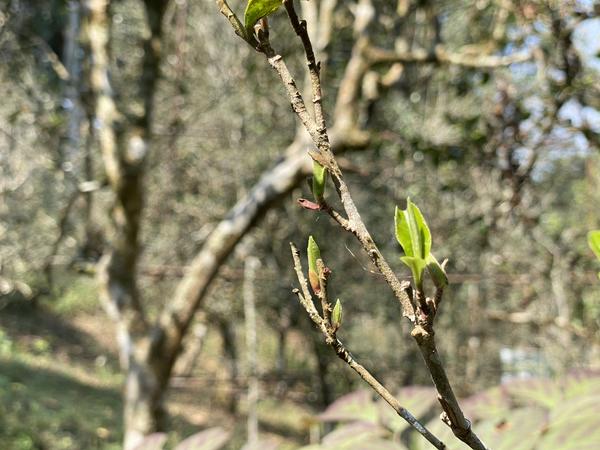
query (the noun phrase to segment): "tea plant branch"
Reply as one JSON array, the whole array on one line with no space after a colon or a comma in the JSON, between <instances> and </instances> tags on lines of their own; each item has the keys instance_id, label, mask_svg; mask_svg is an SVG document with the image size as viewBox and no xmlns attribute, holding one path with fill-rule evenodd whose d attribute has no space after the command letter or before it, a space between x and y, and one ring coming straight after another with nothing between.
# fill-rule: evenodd
<instances>
[{"instance_id":1,"label":"tea plant branch","mask_svg":"<svg viewBox=\"0 0 600 450\"><path fill-rule=\"evenodd\" d=\"M347 364L383 399L394 409L396 413L420 433L437 449L447 449L446 445L435 436L410 413L369 371L356 360L345 346L337 337L337 330L326 312L332 310L327 294L326 288L319 291L319 295L324 309L323 316L319 315L314 303L308 287L308 283L304 274L297 247L292 242L290 244L295 270L301 290L295 289L294 292L311 319L322 333L326 342L335 352L337 356ZM322 269L320 279L326 285L327 271L321 259L317 260Z\"/></svg>"},{"instance_id":2,"label":"tea plant branch","mask_svg":"<svg viewBox=\"0 0 600 450\"><path fill-rule=\"evenodd\" d=\"M288 95L292 108L309 134L318 151L310 150L309 155L330 174L347 217L331 213L332 217L345 229L353 234L358 240L386 281L402 306L402 313L415 325L412 334L419 347L438 393L438 399L444 411L441 418L452 430L455 435L472 448L478 450L488 450L472 430L470 422L465 418L450 384L437 351L434 338L433 321L441 295L441 290L432 300L425 297L419 288L412 296L410 289L400 282L379 250L361 218L330 147L327 130L324 122L318 123L313 120L290 72L282 56L274 51L269 41L268 30L263 27L255 33L259 44L254 48L266 56L269 63L279 75ZM321 108L321 83L316 62L306 27L300 22L294 9L293 0L282 0L293 28L301 39L311 75L311 79L315 117L320 114L316 111ZM304 301L300 300L314 322L319 316L308 296L308 287L301 284ZM226 0L217 0L218 5L226 4ZM321 328L324 319L316 322ZM418 303L412 302L415 297Z\"/></svg>"},{"instance_id":3,"label":"tea plant branch","mask_svg":"<svg viewBox=\"0 0 600 450\"><path fill-rule=\"evenodd\" d=\"M306 56L312 90L312 100L314 107L314 114L319 140L316 144L319 149L329 145L329 141L322 105L322 90L320 80L320 64L316 60L311 41L308 33L306 21L300 21L294 8L292 0L283 2L294 30L301 40Z\"/></svg>"}]
</instances>

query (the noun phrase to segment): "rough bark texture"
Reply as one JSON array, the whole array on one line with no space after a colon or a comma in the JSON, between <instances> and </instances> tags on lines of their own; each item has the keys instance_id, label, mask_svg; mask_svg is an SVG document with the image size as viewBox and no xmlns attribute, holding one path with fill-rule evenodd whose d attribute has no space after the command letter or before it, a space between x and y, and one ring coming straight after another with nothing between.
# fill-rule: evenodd
<instances>
[{"instance_id":1,"label":"rough bark texture","mask_svg":"<svg viewBox=\"0 0 600 450\"><path fill-rule=\"evenodd\" d=\"M126 118L119 110L110 81L110 50L111 28L110 1L104 0L87 0L85 4L87 18L84 30L90 49L90 82L94 112L98 125L97 133L107 178L114 193L112 212L113 227L110 234L110 245L99 263L100 298L107 312L116 323L121 365L126 374L124 406L125 432L125 449L134 448L146 434L161 428L164 415L162 400L166 380L162 378L163 372L148 359L147 333L148 326L143 309L136 280L136 272L140 248L139 239L140 220L144 199L143 179L145 162L148 153L155 87L159 77L160 53L160 42L162 30L162 19L167 1L144 1L150 33L144 41L144 54L142 71L140 76L138 99L143 106L139 118Z\"/></svg>"}]
</instances>

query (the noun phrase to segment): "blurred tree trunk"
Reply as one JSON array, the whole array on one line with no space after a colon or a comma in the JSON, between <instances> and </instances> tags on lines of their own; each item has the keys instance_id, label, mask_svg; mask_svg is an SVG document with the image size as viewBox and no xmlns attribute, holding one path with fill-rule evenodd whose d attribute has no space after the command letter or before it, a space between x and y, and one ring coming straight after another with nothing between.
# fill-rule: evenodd
<instances>
[{"instance_id":1,"label":"blurred tree trunk","mask_svg":"<svg viewBox=\"0 0 600 450\"><path fill-rule=\"evenodd\" d=\"M144 436L164 428L164 398L174 366L182 350L182 343L219 269L241 239L267 210L294 188L311 172L312 163L306 152L308 143L306 134L301 130L276 164L265 172L246 196L240 200L210 233L196 257L191 261L182 280L154 323L149 323L137 282L137 268L140 251L139 232L145 193L143 183L147 157L151 146L151 128L156 86L160 74L162 23L168 0L143 0L149 32L145 38L142 68L137 83L138 93L127 95L136 106L121 112L110 79L111 4L110 0L83 0L85 19L82 34L89 47L89 71L90 94L86 106L93 111L95 134L101 150L107 181L113 191L112 228L108 234L109 242L98 265L101 300L105 309L116 325L121 365L126 377L124 400L124 445L126 450L134 448ZM360 106L360 87L366 68L354 63L345 76L337 102L345 106L337 109L342 116L331 129L332 149L338 152L353 149L364 149L372 137L358 126L357 119ZM329 387L322 383L322 399L325 404L331 401ZM232 356L233 341L226 331L224 337L225 348ZM320 365L324 381L328 359L321 358Z\"/></svg>"},{"instance_id":2,"label":"blurred tree trunk","mask_svg":"<svg viewBox=\"0 0 600 450\"><path fill-rule=\"evenodd\" d=\"M67 139L64 147L63 162L63 170L66 172L78 173L80 157L81 139L81 131L83 116L80 99L81 83L81 60L79 40L79 34L81 17L79 0L69 0L67 4L68 17L64 45L63 54L65 65L69 75L66 84L63 105L68 112Z\"/></svg>"},{"instance_id":3,"label":"blurred tree trunk","mask_svg":"<svg viewBox=\"0 0 600 450\"><path fill-rule=\"evenodd\" d=\"M195 368L203 349L208 328L204 322L199 322L194 325L191 335L187 339L187 344L186 349L179 359L173 371L179 376L188 377L192 376Z\"/></svg>"},{"instance_id":4,"label":"blurred tree trunk","mask_svg":"<svg viewBox=\"0 0 600 450\"><path fill-rule=\"evenodd\" d=\"M168 361L158 357L149 344L149 329L137 286L136 271L139 254L139 235L141 215L144 199L143 177L150 139L150 129L156 83L159 77L162 23L167 1L145 0L144 3L149 32L144 41L144 53L137 97L141 111L137 117L126 116L118 109L110 78L110 55L111 27L110 0L85 0L87 18L84 31L89 43L91 63L89 73L96 120L98 124L97 134L103 158L107 178L115 196L112 211L112 227L109 247L99 263L100 296L106 310L116 323L121 365L126 374L124 406L124 449L134 448L145 435L162 428L164 419L163 394L168 381L170 367Z\"/></svg>"},{"instance_id":5,"label":"blurred tree trunk","mask_svg":"<svg viewBox=\"0 0 600 450\"><path fill-rule=\"evenodd\" d=\"M219 322L219 330L221 335L223 347L223 352L226 359L229 370L230 382L231 390L228 402L228 408L231 413L235 414L237 410L237 398L239 391L239 379L238 356L234 323L226 318L222 318Z\"/></svg>"},{"instance_id":6,"label":"blurred tree trunk","mask_svg":"<svg viewBox=\"0 0 600 450\"><path fill-rule=\"evenodd\" d=\"M277 330L277 337L278 335L277 344L277 350L276 371L280 379L285 372L287 367L286 360L287 328L279 327Z\"/></svg>"},{"instance_id":7,"label":"blurred tree trunk","mask_svg":"<svg viewBox=\"0 0 600 450\"><path fill-rule=\"evenodd\" d=\"M246 352L248 368L248 382L247 401L248 405L247 424L247 446L257 446L259 437L258 418L259 382L258 375L258 352L257 327L255 297L255 285L256 271L260 263L257 257L249 256L245 258L244 271L244 286L243 290L244 310L244 314L246 334Z\"/></svg>"},{"instance_id":8,"label":"blurred tree trunk","mask_svg":"<svg viewBox=\"0 0 600 450\"><path fill-rule=\"evenodd\" d=\"M330 353L327 347L322 345L322 342L316 333L312 333L310 334L312 342L314 354L317 364L317 370L319 390L319 401L321 409L325 409L332 401L332 391L327 378L328 378L329 368L331 361Z\"/></svg>"},{"instance_id":9,"label":"blurred tree trunk","mask_svg":"<svg viewBox=\"0 0 600 450\"><path fill-rule=\"evenodd\" d=\"M67 194L66 202L59 215L58 221L58 233L44 264L44 271L46 278L49 292L53 292L54 284L54 277L53 264L60 247L67 235L73 209L79 198L80 194L78 185L82 170L80 166L83 115L80 96L82 86L81 81L81 60L79 39L81 19L79 0L68 0L67 5L67 16L62 53L65 68L64 87L62 102L63 107L66 111L67 121L66 137L62 139L60 150L61 168Z\"/></svg>"}]
</instances>

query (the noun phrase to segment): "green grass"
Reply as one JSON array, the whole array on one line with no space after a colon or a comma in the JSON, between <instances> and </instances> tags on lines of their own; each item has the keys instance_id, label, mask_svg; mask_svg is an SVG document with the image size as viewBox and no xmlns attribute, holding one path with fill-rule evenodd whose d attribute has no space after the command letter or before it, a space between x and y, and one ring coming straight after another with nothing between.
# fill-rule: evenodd
<instances>
[{"instance_id":1,"label":"green grass","mask_svg":"<svg viewBox=\"0 0 600 450\"><path fill-rule=\"evenodd\" d=\"M0 449L20 450L41 449L47 450L80 449L95 449L110 450L120 448L122 436L122 407L120 391L122 377L119 373L114 357L98 346L93 337L70 324L67 317L55 314L51 309L42 307L33 308L25 303L6 307L0 316ZM109 355L108 363L97 364L97 355Z\"/></svg>"},{"instance_id":2,"label":"green grass","mask_svg":"<svg viewBox=\"0 0 600 450\"><path fill-rule=\"evenodd\" d=\"M97 340L96 333L114 333L113 325L99 307L93 281L86 277L68 277L57 273L57 288L53 297L35 305L20 300L6 304L0 314L0 450L80 450L115 450L121 448L123 430L121 393L123 380L114 349L105 347L107 339ZM226 449L240 449L246 438L246 419L243 410L233 416L227 411L228 398L222 399L222 392L210 385L171 391L168 396L172 415L166 423L169 433L168 448L188 436L208 427L221 425L233 433ZM260 402L259 413L263 437L276 437L285 449L296 448L305 440L310 409L282 399L265 398ZM222 376L221 346L217 333L210 333L203 353L210 377ZM271 357L275 350L273 335L265 338L269 351L265 358Z\"/></svg>"},{"instance_id":3,"label":"green grass","mask_svg":"<svg viewBox=\"0 0 600 450\"><path fill-rule=\"evenodd\" d=\"M13 450L48 449L57 450L78 448L83 449L119 449L121 440L121 402L119 392L114 388L101 388L80 382L75 377L22 362L19 357L0 357L0 447Z\"/></svg>"}]
</instances>

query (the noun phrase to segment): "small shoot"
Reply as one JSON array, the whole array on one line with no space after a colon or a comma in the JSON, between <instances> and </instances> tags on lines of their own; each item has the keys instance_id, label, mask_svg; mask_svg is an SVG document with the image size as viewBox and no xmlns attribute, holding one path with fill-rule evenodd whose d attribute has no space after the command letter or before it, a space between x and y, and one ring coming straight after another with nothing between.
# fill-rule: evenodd
<instances>
[{"instance_id":1,"label":"small shoot","mask_svg":"<svg viewBox=\"0 0 600 450\"><path fill-rule=\"evenodd\" d=\"M317 264L317 260L321 259L320 250L316 242L312 236L309 236L308 244L307 248L308 260L308 274L309 282L314 293L320 293L320 286L319 273Z\"/></svg>"},{"instance_id":2,"label":"small shoot","mask_svg":"<svg viewBox=\"0 0 600 450\"><path fill-rule=\"evenodd\" d=\"M313 161L313 166L312 189L314 199L317 204L321 204L324 199L325 186L327 171L322 165L315 161Z\"/></svg>"},{"instance_id":3,"label":"small shoot","mask_svg":"<svg viewBox=\"0 0 600 450\"><path fill-rule=\"evenodd\" d=\"M342 305L338 297L334 306L332 314L331 323L334 330L335 331L337 331L341 326L343 318L343 310Z\"/></svg>"},{"instance_id":4,"label":"small shoot","mask_svg":"<svg viewBox=\"0 0 600 450\"><path fill-rule=\"evenodd\" d=\"M427 267L428 272L434 284L437 289L443 289L448 283L448 279L445 271L441 264L437 260L431 252L426 259Z\"/></svg>"},{"instance_id":5,"label":"small shoot","mask_svg":"<svg viewBox=\"0 0 600 450\"><path fill-rule=\"evenodd\" d=\"M422 214L417 206L408 197L407 202L407 206L405 210L400 210L397 206L395 212L395 232L397 240L406 255L401 257L401 261L408 266L411 270L417 291L423 291L423 273L426 268L437 288L443 288L448 282L445 271L436 259L431 253L432 238L429 228Z\"/></svg>"}]
</instances>

